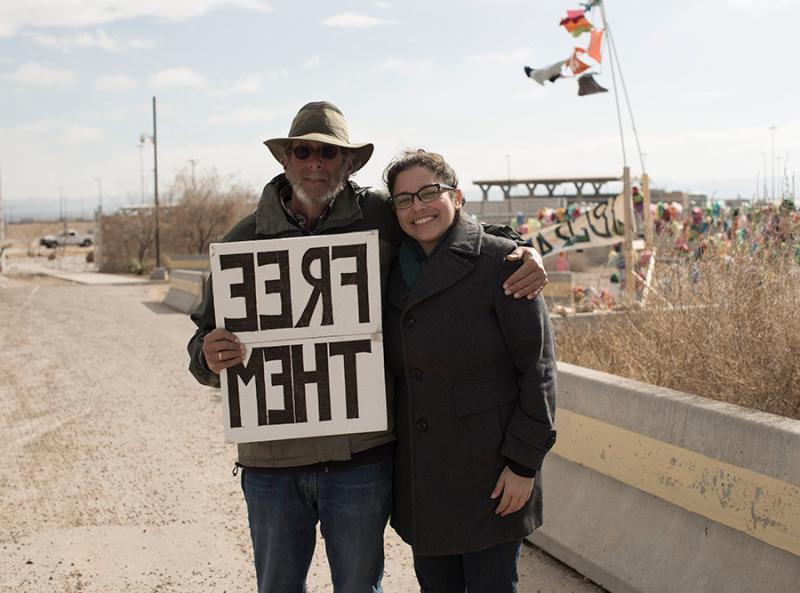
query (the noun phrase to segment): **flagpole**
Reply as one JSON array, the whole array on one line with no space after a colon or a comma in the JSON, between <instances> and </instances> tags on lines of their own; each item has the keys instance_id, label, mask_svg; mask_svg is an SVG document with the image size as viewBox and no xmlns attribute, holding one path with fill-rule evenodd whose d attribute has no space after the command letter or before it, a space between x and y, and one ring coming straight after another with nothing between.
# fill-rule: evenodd
<instances>
[{"instance_id":1,"label":"flagpole","mask_svg":"<svg viewBox=\"0 0 800 593\"><path fill-rule=\"evenodd\" d=\"M599 3L604 28L606 33L607 45L609 52L609 59L612 69L612 76L615 92L615 101L617 92L616 86L615 69L619 72L620 81L625 99L629 117L630 117L632 128L643 175L647 172L644 160L644 154L641 148L640 141L631 103L629 97L615 43L605 10L605 1ZM619 118L619 106L617 106L618 113ZM620 119L620 127L622 125Z\"/></svg>"}]
</instances>

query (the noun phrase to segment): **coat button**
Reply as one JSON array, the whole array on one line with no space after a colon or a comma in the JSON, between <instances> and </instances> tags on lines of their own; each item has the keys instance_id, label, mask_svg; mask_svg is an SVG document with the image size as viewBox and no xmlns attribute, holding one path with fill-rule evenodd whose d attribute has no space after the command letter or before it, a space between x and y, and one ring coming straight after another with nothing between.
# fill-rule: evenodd
<instances>
[{"instance_id":1,"label":"coat button","mask_svg":"<svg viewBox=\"0 0 800 593\"><path fill-rule=\"evenodd\" d=\"M410 370L410 374L412 378L416 379L420 379L424 376L421 370L415 368Z\"/></svg>"},{"instance_id":2,"label":"coat button","mask_svg":"<svg viewBox=\"0 0 800 593\"><path fill-rule=\"evenodd\" d=\"M405 327L410 328L414 326L416 321L417 320L413 317L409 317L405 319L404 323Z\"/></svg>"},{"instance_id":3,"label":"coat button","mask_svg":"<svg viewBox=\"0 0 800 593\"><path fill-rule=\"evenodd\" d=\"M552 447L555 444L556 440L556 436L554 435L550 437L549 437L547 441L547 445L548 447Z\"/></svg>"},{"instance_id":4,"label":"coat button","mask_svg":"<svg viewBox=\"0 0 800 593\"><path fill-rule=\"evenodd\" d=\"M429 426L427 420L424 418L419 418L417 421L417 426L420 432L424 432L427 431Z\"/></svg>"}]
</instances>

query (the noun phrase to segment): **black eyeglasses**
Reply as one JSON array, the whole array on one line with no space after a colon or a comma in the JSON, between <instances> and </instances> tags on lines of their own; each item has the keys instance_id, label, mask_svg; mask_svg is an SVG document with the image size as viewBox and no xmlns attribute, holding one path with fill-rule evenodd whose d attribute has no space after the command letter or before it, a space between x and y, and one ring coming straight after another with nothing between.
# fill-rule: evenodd
<instances>
[{"instance_id":1,"label":"black eyeglasses","mask_svg":"<svg viewBox=\"0 0 800 593\"><path fill-rule=\"evenodd\" d=\"M328 144L322 144L317 150L308 145L298 145L292 147L292 153L297 160L307 160L313 153L318 152L321 157L326 160L333 160L339 155L339 147Z\"/></svg>"},{"instance_id":2,"label":"black eyeglasses","mask_svg":"<svg viewBox=\"0 0 800 593\"><path fill-rule=\"evenodd\" d=\"M411 206L415 197L425 204L437 200L443 191L454 191L456 189L447 185L437 183L424 186L416 192L407 192L396 194L390 197L395 209L405 209Z\"/></svg>"}]
</instances>

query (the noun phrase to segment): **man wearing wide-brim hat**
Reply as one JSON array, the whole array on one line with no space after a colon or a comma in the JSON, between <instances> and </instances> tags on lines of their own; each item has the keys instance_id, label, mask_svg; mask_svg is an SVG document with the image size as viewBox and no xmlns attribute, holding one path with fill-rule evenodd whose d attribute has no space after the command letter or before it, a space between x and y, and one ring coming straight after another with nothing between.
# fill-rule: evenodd
<instances>
[{"instance_id":1,"label":"man wearing wide-brim hat","mask_svg":"<svg viewBox=\"0 0 800 593\"><path fill-rule=\"evenodd\" d=\"M330 566L334 593L380 592L383 569L383 535L391 506L393 441L392 402L388 401L389 431L239 444L237 467L242 469L242 486L247 504L259 593L292 593L305 591L305 581L316 543L316 524L320 522ZM285 170L265 186L256 211L236 224L224 241L243 241L371 230L379 230L381 268L384 273L397 252L402 236L386 194L358 186L349 178L371 158L374 145L350 143L346 120L340 110L330 102L314 102L303 106L293 120L288 136L263 142ZM199 328L189 343L190 370L200 383L219 387L219 371L243 363L246 351L234 333L216 327L211 281L205 287L204 300L191 317ZM546 281L540 259L528 258L532 250L516 250L513 256L526 261L506 282L509 292L519 297L535 296ZM387 383L387 395L390 399L394 387Z\"/></svg>"}]
</instances>

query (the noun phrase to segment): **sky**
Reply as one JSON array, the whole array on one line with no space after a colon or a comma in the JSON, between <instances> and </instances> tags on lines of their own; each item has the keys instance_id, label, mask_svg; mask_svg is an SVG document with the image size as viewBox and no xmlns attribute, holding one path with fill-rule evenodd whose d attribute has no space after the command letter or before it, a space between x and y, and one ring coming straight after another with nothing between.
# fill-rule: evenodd
<instances>
[{"instance_id":1,"label":"sky","mask_svg":"<svg viewBox=\"0 0 800 593\"><path fill-rule=\"evenodd\" d=\"M71 213L90 212L102 186L104 208L152 200L153 145L139 136L152 134L152 97L157 96L159 191L164 192L179 171L188 172L194 160L197 176L213 172L258 192L281 169L261 141L286 135L295 112L306 102L326 99L338 105L347 117L352 142L374 142L374 158L354 178L361 185L380 186L383 168L401 149L421 147L439 152L455 167L468 198L479 198L476 179L621 175L623 160L615 97L620 101L628 163L634 176L643 172L619 78L617 92L578 97L574 78L540 86L524 76L523 66L543 67L569 57L575 45L586 46L587 36L574 40L558 23L578 0L442 0L304 2L277 0L3 0L0 4L0 173L7 218L55 204L62 193ZM652 187L731 198L761 195L766 167L771 191L773 164L778 175L800 169L800 117L796 108L799 88L792 43L799 0L675 0L665 1L605 0L606 13ZM607 46L596 81L614 91Z\"/></svg>"}]
</instances>

